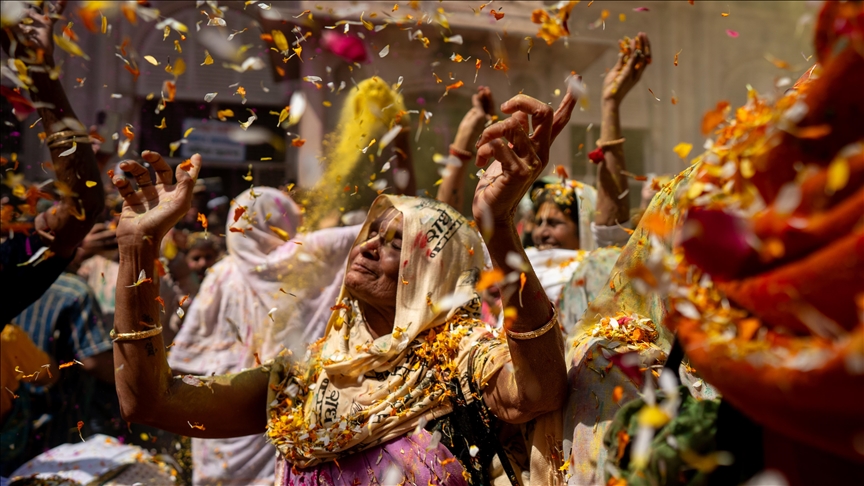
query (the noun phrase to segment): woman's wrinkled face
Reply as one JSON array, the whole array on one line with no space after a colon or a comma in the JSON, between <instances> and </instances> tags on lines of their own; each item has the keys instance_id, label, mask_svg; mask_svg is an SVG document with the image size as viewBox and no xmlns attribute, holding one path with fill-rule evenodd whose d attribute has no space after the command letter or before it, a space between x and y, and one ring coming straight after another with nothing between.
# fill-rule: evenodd
<instances>
[{"instance_id":1,"label":"woman's wrinkled face","mask_svg":"<svg viewBox=\"0 0 864 486\"><path fill-rule=\"evenodd\" d=\"M402 244L403 214L394 208L390 208L371 223L366 240L352 248L349 254L349 266L344 283L354 296L363 302L378 307L395 307L397 291L400 279L399 274Z\"/></svg>"},{"instance_id":2,"label":"woman's wrinkled face","mask_svg":"<svg viewBox=\"0 0 864 486\"><path fill-rule=\"evenodd\" d=\"M577 224L552 201L542 203L535 217L535 224L532 234L533 243L539 250L554 249L561 249L578 250L580 244Z\"/></svg>"}]
</instances>

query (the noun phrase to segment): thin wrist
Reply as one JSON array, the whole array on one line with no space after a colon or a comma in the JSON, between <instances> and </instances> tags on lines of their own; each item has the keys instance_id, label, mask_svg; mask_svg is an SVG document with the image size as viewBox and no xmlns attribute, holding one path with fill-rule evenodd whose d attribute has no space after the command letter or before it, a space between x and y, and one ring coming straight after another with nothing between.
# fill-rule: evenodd
<instances>
[{"instance_id":1,"label":"thin wrist","mask_svg":"<svg viewBox=\"0 0 864 486\"><path fill-rule=\"evenodd\" d=\"M154 255L158 256L161 250L162 239L158 238L143 236L132 236L122 239L118 238L118 249L122 259L123 256L134 258L137 256L150 256Z\"/></svg>"},{"instance_id":2,"label":"thin wrist","mask_svg":"<svg viewBox=\"0 0 864 486\"><path fill-rule=\"evenodd\" d=\"M620 107L621 101L613 97L605 97L601 100L601 104L606 108L616 108Z\"/></svg>"}]
</instances>

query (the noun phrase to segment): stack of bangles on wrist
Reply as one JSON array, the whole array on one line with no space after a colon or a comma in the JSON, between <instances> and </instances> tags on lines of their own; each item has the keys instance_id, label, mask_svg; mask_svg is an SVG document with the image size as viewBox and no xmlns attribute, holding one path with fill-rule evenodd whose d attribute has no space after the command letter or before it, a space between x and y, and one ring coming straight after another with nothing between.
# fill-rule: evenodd
<instances>
[{"instance_id":1,"label":"stack of bangles on wrist","mask_svg":"<svg viewBox=\"0 0 864 486\"><path fill-rule=\"evenodd\" d=\"M66 130L57 132L47 137L45 141L49 149L64 148L62 147L70 146L74 143L79 143L90 144L92 141L88 133L71 130Z\"/></svg>"},{"instance_id":2,"label":"stack of bangles on wrist","mask_svg":"<svg viewBox=\"0 0 864 486\"><path fill-rule=\"evenodd\" d=\"M558 322L557 317L557 309L548 323L536 330L524 332L517 332L509 330L505 330L509 338L516 340L528 340L538 338L545 334L550 330L557 327Z\"/></svg>"},{"instance_id":3,"label":"stack of bangles on wrist","mask_svg":"<svg viewBox=\"0 0 864 486\"><path fill-rule=\"evenodd\" d=\"M464 162L472 159L474 155L473 152L455 147L452 143L449 147L449 153L453 156Z\"/></svg>"},{"instance_id":4,"label":"stack of bangles on wrist","mask_svg":"<svg viewBox=\"0 0 864 486\"><path fill-rule=\"evenodd\" d=\"M163 328L160 324L159 326L149 330L125 333L117 333L113 328L109 334L113 342L132 341L146 339L155 336L161 333Z\"/></svg>"}]
</instances>

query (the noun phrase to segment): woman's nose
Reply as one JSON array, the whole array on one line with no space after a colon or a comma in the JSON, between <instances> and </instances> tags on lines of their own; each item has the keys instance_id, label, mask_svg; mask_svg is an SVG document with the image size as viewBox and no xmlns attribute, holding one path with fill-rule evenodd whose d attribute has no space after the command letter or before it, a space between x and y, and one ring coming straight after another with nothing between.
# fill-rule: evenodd
<instances>
[{"instance_id":1,"label":"woman's nose","mask_svg":"<svg viewBox=\"0 0 864 486\"><path fill-rule=\"evenodd\" d=\"M370 260L377 260L379 257L379 251L381 244L381 237L375 237L368 240L364 243L362 253L364 257Z\"/></svg>"}]
</instances>

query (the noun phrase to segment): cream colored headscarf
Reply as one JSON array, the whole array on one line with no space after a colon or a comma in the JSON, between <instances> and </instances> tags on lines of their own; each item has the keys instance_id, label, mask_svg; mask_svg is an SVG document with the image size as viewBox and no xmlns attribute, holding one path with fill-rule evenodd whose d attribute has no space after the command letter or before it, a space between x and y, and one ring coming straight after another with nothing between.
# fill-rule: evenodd
<instances>
[{"instance_id":1,"label":"cream colored headscarf","mask_svg":"<svg viewBox=\"0 0 864 486\"><path fill-rule=\"evenodd\" d=\"M423 421L444 415L452 411L445 387L451 377L458 376L467 397L468 363L474 362L474 382L483 385L509 360L509 352L505 342L479 319L480 300L473 288L485 263L481 237L461 215L449 206L429 199L395 196L380 196L374 203L354 245L366 240L371 222L392 206L402 213L404 224L399 287L397 291L394 332L375 339L371 334L355 299L344 285L324 338L313 347L305 370L289 369L285 361L277 361L271 374L268 435L285 458L294 465L302 468L362 450L409 433Z\"/></svg>"}]
</instances>

